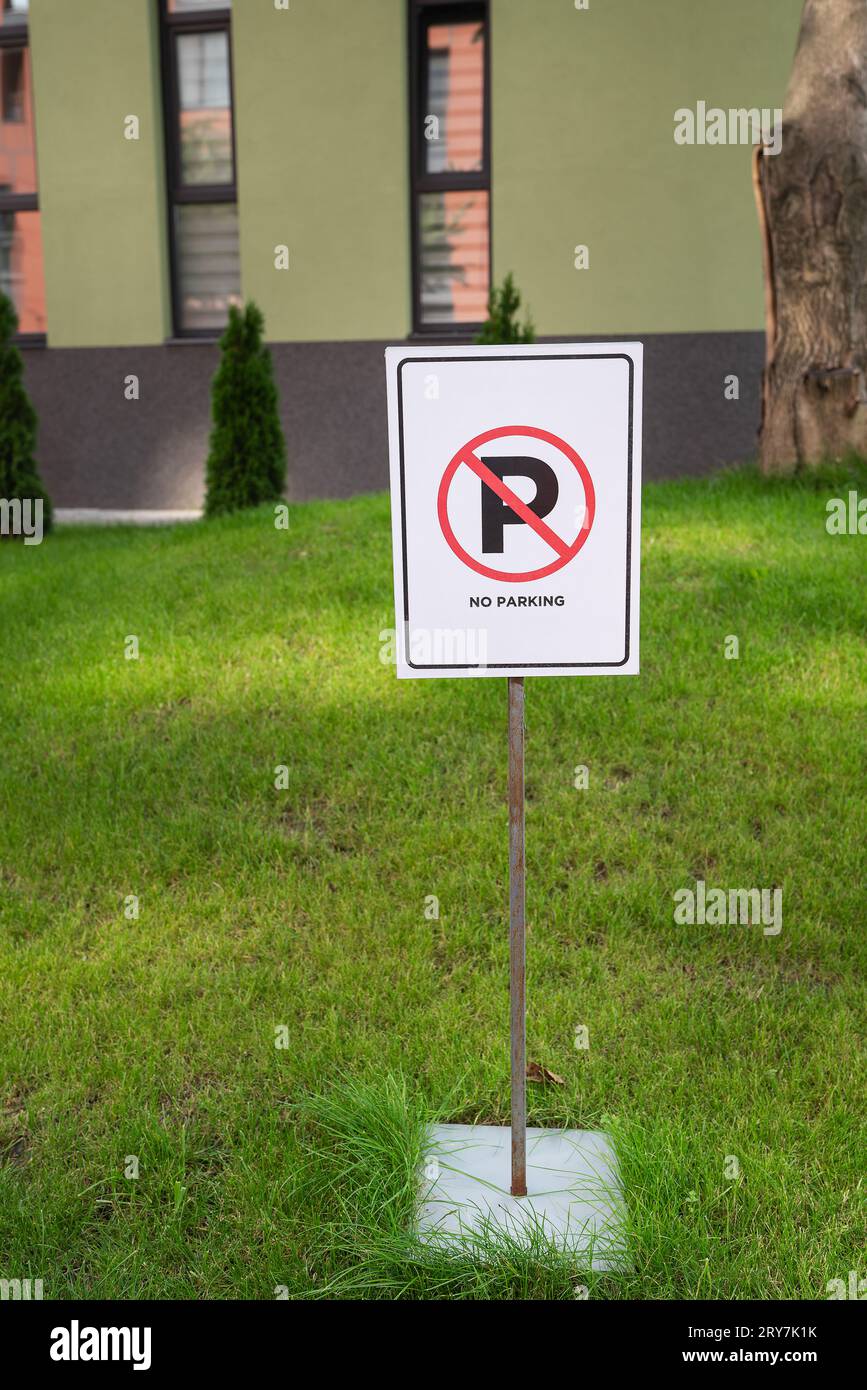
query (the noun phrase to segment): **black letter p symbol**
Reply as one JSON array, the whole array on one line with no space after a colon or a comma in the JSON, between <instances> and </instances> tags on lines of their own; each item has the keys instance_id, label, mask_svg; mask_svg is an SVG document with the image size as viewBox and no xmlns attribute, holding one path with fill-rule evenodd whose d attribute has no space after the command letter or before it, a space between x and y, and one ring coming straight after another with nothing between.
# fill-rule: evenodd
<instances>
[{"instance_id":1,"label":"black letter p symbol","mask_svg":"<svg viewBox=\"0 0 867 1390\"><path fill-rule=\"evenodd\" d=\"M481 461L501 482L506 477L526 477L532 480L536 487L535 497L525 505L540 519L549 514L558 501L559 487L556 473L549 465L540 459L529 457L483 457ZM526 524L520 516L482 480L481 489L481 528L483 553L503 554L504 526L508 524Z\"/></svg>"}]
</instances>

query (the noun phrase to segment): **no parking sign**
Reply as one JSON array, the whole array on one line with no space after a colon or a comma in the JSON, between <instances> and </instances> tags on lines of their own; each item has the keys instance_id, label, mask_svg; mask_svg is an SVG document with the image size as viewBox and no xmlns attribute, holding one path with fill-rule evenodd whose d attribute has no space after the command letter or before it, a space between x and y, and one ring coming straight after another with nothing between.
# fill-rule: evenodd
<instances>
[{"instance_id":1,"label":"no parking sign","mask_svg":"<svg viewBox=\"0 0 867 1390\"><path fill-rule=\"evenodd\" d=\"M638 544L639 540L642 346L634 343L435 348L392 347L386 350L398 668L399 677L561 674L630 674L638 671Z\"/></svg>"},{"instance_id":2,"label":"no parking sign","mask_svg":"<svg viewBox=\"0 0 867 1390\"><path fill-rule=\"evenodd\" d=\"M509 784L509 899L511 1064L511 1197L526 1199L533 1230L548 1222L552 1164L544 1155L527 1165L526 1055L524 752L524 676L551 674L625 674L638 672L638 541L639 537L642 350L640 343L386 349L398 675L403 677L508 676ZM497 1185L504 1175L474 1169L484 1148L471 1126L469 1146L455 1165L449 1126L440 1126L453 1169L475 1179L461 1219L477 1220L480 1209L496 1224L513 1219ZM588 1175L577 1160L585 1135L569 1132L574 1143L566 1167L579 1190ZM572 1220L587 1223L570 1198L554 1226L564 1240ZM443 1210L441 1193L431 1209Z\"/></svg>"}]
</instances>

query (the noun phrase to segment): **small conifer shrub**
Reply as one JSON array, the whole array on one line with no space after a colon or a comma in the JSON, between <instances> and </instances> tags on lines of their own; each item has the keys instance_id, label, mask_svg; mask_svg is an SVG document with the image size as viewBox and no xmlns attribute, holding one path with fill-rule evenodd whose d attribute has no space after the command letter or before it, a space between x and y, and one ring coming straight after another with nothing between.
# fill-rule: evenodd
<instances>
[{"instance_id":1,"label":"small conifer shrub","mask_svg":"<svg viewBox=\"0 0 867 1390\"><path fill-rule=\"evenodd\" d=\"M478 344L493 345L497 344L528 343L535 341L535 328L528 313L523 326L517 322L521 299L511 272L506 275L500 288L492 286L488 302L488 318L475 340Z\"/></svg>"},{"instance_id":2,"label":"small conifer shrub","mask_svg":"<svg viewBox=\"0 0 867 1390\"><path fill-rule=\"evenodd\" d=\"M250 301L243 310L231 305L228 323L220 341L221 360L212 384L212 428L207 462L205 515L211 517L283 498L286 479L286 454L270 352L263 342L264 318L259 308Z\"/></svg>"},{"instance_id":3,"label":"small conifer shrub","mask_svg":"<svg viewBox=\"0 0 867 1390\"><path fill-rule=\"evenodd\" d=\"M41 482L34 455L37 431L37 415L24 386L22 355L13 341L18 327L18 319L13 303L4 293L0 292L0 499L10 502L16 499L42 502L42 533L51 530L52 510L50 500Z\"/></svg>"}]
</instances>

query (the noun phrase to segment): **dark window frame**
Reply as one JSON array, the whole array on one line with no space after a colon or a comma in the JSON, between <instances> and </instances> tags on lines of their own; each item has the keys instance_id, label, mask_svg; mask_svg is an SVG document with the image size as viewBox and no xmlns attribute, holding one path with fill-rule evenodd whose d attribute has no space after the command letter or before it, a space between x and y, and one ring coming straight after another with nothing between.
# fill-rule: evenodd
<instances>
[{"instance_id":1,"label":"dark window frame","mask_svg":"<svg viewBox=\"0 0 867 1390\"><path fill-rule=\"evenodd\" d=\"M482 325L483 321L448 324L430 324L424 322L421 299L421 259L419 201L423 193L460 190L485 191L488 197L488 258L489 284L492 273L491 104L490 96L491 44L491 7L488 0L408 0L409 73L411 274L412 280L412 337L427 340L435 338L471 339ZM425 167L424 121L427 111L425 32L430 23L482 21L485 29L482 118L482 167L480 171L429 173Z\"/></svg>"},{"instance_id":2,"label":"dark window frame","mask_svg":"<svg viewBox=\"0 0 867 1390\"><path fill-rule=\"evenodd\" d=\"M26 18L0 24L0 48L20 48L29 49L29 26ZM0 192L0 213L39 211L38 174L38 161L37 163L37 187L33 193L23 193L13 194ZM18 347L45 347L47 343L47 333L24 333L18 332L13 340ZM35 146L35 112L31 112L34 122L34 148ZM43 252L43 278L44 276L44 250ZM32 75L32 53L30 59Z\"/></svg>"},{"instance_id":3,"label":"dark window frame","mask_svg":"<svg viewBox=\"0 0 867 1390\"><path fill-rule=\"evenodd\" d=\"M169 269L173 340L216 340L222 331L212 328L188 328L183 326L179 262L176 240L175 212L176 206L193 204L238 203L234 81L230 5L176 12L168 11L168 0L157 0L160 23L160 48L164 125ZM232 181L218 184L184 184L181 173L180 120L180 99L176 36L196 33L226 32L227 40L231 136Z\"/></svg>"}]
</instances>

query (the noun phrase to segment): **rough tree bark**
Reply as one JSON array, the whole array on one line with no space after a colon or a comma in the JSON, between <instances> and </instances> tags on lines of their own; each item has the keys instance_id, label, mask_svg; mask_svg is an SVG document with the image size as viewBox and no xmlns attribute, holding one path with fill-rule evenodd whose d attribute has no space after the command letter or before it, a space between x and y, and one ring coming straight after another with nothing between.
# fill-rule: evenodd
<instances>
[{"instance_id":1,"label":"rough tree bark","mask_svg":"<svg viewBox=\"0 0 867 1390\"><path fill-rule=\"evenodd\" d=\"M796 467L856 453L867 457L867 83L867 0L805 0L797 49L783 110L782 147L777 156L758 150L754 167L759 216L764 236L767 334L760 440L761 465L766 473L791 473Z\"/></svg>"}]
</instances>

